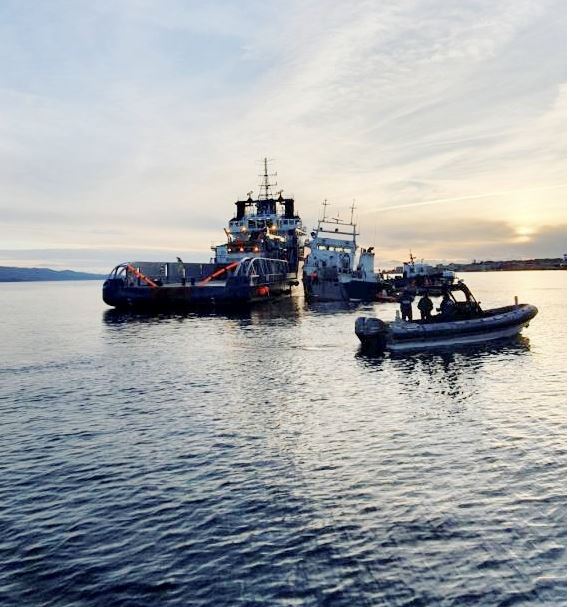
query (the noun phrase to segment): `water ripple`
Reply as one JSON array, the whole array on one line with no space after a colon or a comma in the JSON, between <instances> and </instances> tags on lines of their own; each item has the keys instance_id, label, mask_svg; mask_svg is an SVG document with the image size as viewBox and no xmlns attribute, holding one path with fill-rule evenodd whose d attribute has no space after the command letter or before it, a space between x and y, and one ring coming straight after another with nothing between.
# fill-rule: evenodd
<instances>
[{"instance_id":1,"label":"water ripple","mask_svg":"<svg viewBox=\"0 0 569 607\"><path fill-rule=\"evenodd\" d=\"M521 340L490 347L432 354L365 356L359 352L353 332L354 308L306 306L299 297L240 315L125 315L101 310L97 285L79 282L72 292L56 284L12 288L6 294L13 321L1 329L0 449L0 605L40 607L145 606L446 606L565 605L566 516L564 336L551 328L564 325L564 295L561 272L472 277L488 304L515 293L537 304L541 313ZM393 316L393 305L377 305L374 310L385 317ZM49 314L37 314L38 301L47 302ZM61 303L71 296L75 305Z\"/></svg>"}]
</instances>

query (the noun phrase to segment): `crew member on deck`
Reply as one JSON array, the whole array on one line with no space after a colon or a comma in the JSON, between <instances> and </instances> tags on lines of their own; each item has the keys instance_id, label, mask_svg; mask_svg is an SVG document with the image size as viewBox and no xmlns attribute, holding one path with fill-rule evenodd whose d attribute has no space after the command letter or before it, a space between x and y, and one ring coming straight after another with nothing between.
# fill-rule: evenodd
<instances>
[{"instance_id":1,"label":"crew member on deck","mask_svg":"<svg viewBox=\"0 0 569 607\"><path fill-rule=\"evenodd\" d=\"M185 286L186 282L186 271L185 266L183 260L179 257L177 257L178 267L178 271L180 278L180 279L182 286Z\"/></svg>"},{"instance_id":2,"label":"crew member on deck","mask_svg":"<svg viewBox=\"0 0 569 607\"><path fill-rule=\"evenodd\" d=\"M414 300L414 296L412 292L406 289L403 292L399 300L402 319L405 320L412 321L413 317L412 304Z\"/></svg>"},{"instance_id":3,"label":"crew member on deck","mask_svg":"<svg viewBox=\"0 0 569 607\"><path fill-rule=\"evenodd\" d=\"M443 296L440 306L439 310L440 310L442 316L449 319L453 318L455 314L455 305L454 301L450 297L449 292L445 292Z\"/></svg>"},{"instance_id":4,"label":"crew member on deck","mask_svg":"<svg viewBox=\"0 0 569 607\"><path fill-rule=\"evenodd\" d=\"M433 301L429 298L427 290L425 291L422 296L418 303L418 308L420 312L422 320L426 320L430 319L433 308Z\"/></svg>"}]
</instances>

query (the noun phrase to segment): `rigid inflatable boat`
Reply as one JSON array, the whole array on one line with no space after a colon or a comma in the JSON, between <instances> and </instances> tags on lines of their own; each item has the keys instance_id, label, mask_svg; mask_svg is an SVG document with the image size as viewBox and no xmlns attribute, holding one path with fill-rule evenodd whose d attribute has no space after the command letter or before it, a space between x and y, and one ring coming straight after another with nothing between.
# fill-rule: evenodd
<instances>
[{"instance_id":1,"label":"rigid inflatable boat","mask_svg":"<svg viewBox=\"0 0 569 607\"><path fill-rule=\"evenodd\" d=\"M438 314L424 320L410 321L403 321L398 318L394 321L385 321L371 317L358 317L355 324L355 331L363 346L368 349L398 351L475 344L510 337L519 333L538 313L537 307L529 304L517 304L483 311L466 285L460 282L449 287L447 291L455 306L452 314ZM460 292L464 293L465 299L456 296Z\"/></svg>"}]
</instances>

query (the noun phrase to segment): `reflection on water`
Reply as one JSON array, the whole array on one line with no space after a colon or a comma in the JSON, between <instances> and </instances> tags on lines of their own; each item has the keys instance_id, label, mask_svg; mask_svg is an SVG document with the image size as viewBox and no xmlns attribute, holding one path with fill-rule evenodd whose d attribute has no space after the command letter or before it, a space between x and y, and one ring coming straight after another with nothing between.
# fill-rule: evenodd
<instances>
[{"instance_id":1,"label":"reflection on water","mask_svg":"<svg viewBox=\"0 0 569 607\"><path fill-rule=\"evenodd\" d=\"M285 321L290 320L295 321L303 312L303 306L300 299L296 297L284 297L265 302L253 307L243 307L236 310L225 308L220 309L210 308L198 308L185 311L168 311L136 310L132 311L109 308L105 309L102 315L103 321L106 325L141 323L155 323L168 322L172 320L218 318L243 322L259 323L276 318Z\"/></svg>"},{"instance_id":2,"label":"reflection on water","mask_svg":"<svg viewBox=\"0 0 569 607\"><path fill-rule=\"evenodd\" d=\"M482 370L489 361L498 359L504 366L513 362L512 357L527 355L530 350L529 338L519 335L503 340L490 342L486 344L466 345L457 348L426 350L422 352L397 352L370 354L365 350L359 349L355 356L357 361L365 369L375 372L391 373L394 377L390 381L396 381L407 388L406 393L415 396L429 392L458 398L466 393L472 395L471 388L465 389L475 383L476 374Z\"/></svg>"},{"instance_id":3,"label":"reflection on water","mask_svg":"<svg viewBox=\"0 0 569 607\"><path fill-rule=\"evenodd\" d=\"M308 313L322 315L335 314L350 313L359 309L363 309L363 307L354 302L304 302L304 310Z\"/></svg>"},{"instance_id":4,"label":"reflection on water","mask_svg":"<svg viewBox=\"0 0 569 607\"><path fill-rule=\"evenodd\" d=\"M275 301L241 313L127 314L105 309L100 302L100 286L92 283L11 286L3 291L4 310L12 321L0 326L0 450L0 526L3 556L0 562L0 603L8 605L219 606L251 605L364 606L561 605L565 603L565 405L564 272L469 276L469 283L485 304L505 304L513 294L540 307L540 313L520 339L457 350L371 356L360 353L353 322L363 310L392 320L396 305L306 304L301 296Z\"/></svg>"}]
</instances>

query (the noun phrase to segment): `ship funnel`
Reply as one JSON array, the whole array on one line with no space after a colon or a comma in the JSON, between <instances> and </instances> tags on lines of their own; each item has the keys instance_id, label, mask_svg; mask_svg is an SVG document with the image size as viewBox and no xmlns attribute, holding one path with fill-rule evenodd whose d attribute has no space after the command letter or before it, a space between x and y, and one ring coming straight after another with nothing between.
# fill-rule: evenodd
<instances>
[{"instance_id":1,"label":"ship funnel","mask_svg":"<svg viewBox=\"0 0 569 607\"><path fill-rule=\"evenodd\" d=\"M292 199L285 199L284 201L285 207L285 211L284 216L287 218L293 218L294 216L294 199L290 198Z\"/></svg>"},{"instance_id":2,"label":"ship funnel","mask_svg":"<svg viewBox=\"0 0 569 607\"><path fill-rule=\"evenodd\" d=\"M246 201L245 201L240 200L235 203L237 207L237 210L236 219L239 220L243 218L245 214L245 211Z\"/></svg>"}]
</instances>

